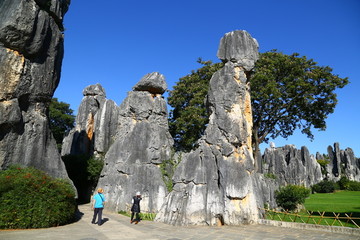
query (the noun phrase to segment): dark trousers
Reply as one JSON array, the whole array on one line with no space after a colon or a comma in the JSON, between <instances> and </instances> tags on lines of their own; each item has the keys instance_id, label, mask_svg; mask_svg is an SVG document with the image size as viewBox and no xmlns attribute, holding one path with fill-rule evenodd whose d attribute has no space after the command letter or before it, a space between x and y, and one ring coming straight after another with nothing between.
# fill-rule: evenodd
<instances>
[{"instance_id":1,"label":"dark trousers","mask_svg":"<svg viewBox=\"0 0 360 240\"><path fill-rule=\"evenodd\" d=\"M95 223L96 218L98 215L98 225L101 225L102 221L102 214L103 208L94 208L94 213L92 221L92 223Z\"/></svg>"},{"instance_id":2,"label":"dark trousers","mask_svg":"<svg viewBox=\"0 0 360 240\"><path fill-rule=\"evenodd\" d=\"M134 213L136 212L132 212L131 215L131 221L133 221L134 215L135 213L136 215L135 221L139 221L140 220L139 213L139 212Z\"/></svg>"}]
</instances>

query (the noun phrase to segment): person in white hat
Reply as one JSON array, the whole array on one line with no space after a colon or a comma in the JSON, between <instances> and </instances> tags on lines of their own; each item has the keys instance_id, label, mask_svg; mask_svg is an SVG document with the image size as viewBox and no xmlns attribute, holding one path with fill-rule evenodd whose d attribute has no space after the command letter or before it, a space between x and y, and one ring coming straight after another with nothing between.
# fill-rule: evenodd
<instances>
[{"instance_id":1,"label":"person in white hat","mask_svg":"<svg viewBox=\"0 0 360 240\"><path fill-rule=\"evenodd\" d=\"M137 224L140 220L139 214L140 212L140 201L142 200L140 192L137 192L135 197L134 195L132 199L132 204L133 204L131 208L131 218L130 223L136 222L134 223ZM136 213L136 217L134 220L134 216Z\"/></svg>"}]
</instances>

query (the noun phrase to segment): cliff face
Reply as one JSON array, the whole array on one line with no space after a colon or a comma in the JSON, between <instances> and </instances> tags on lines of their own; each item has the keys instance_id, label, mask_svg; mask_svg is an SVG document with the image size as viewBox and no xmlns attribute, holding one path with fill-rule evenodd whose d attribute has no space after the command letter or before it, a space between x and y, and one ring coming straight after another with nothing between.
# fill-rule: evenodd
<instances>
[{"instance_id":1,"label":"cliff face","mask_svg":"<svg viewBox=\"0 0 360 240\"><path fill-rule=\"evenodd\" d=\"M63 32L62 19L68 8L70 1L60 0L45 1L41 0L1 0L0 5L0 165L2 170L11 164L18 164L36 167L56 177L67 177L64 165L61 160L55 142L49 129L48 118L48 107L54 92L59 82L62 60L64 52L63 47Z\"/></svg>"},{"instance_id":2,"label":"cliff face","mask_svg":"<svg viewBox=\"0 0 360 240\"><path fill-rule=\"evenodd\" d=\"M199 142L199 148L189 153L183 155L182 160L176 170L173 179L175 184L173 191L169 193L162 208L157 215L155 220L176 225L190 225L194 224L205 225L214 225L220 222L227 224L253 223L259 218L258 207L262 201L255 190L254 185L255 164L252 156L251 143L251 127L252 120L248 80L247 73L253 68L258 56L258 44L246 31L234 31L225 35L220 42L218 57L225 62L225 66L214 74L210 82L210 88L207 99L210 112L210 120L203 137Z\"/></svg>"}]
</instances>

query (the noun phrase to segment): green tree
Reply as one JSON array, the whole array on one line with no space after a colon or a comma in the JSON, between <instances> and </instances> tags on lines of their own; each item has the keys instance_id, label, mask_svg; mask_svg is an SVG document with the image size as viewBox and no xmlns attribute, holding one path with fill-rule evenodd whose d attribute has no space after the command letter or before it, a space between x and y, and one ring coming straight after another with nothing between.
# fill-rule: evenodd
<instances>
[{"instance_id":1,"label":"green tree","mask_svg":"<svg viewBox=\"0 0 360 240\"><path fill-rule=\"evenodd\" d=\"M250 79L251 85L251 96L253 115L253 145L255 157L259 151L260 143L269 141L269 137L274 139L279 136L286 138L293 134L295 130L299 129L310 138L313 139L312 128L323 130L327 127L325 122L327 115L333 112L337 102L336 89L344 87L348 82L347 78L341 78L333 74L331 68L318 66L312 59L308 60L305 56L300 56L296 53L289 55L274 50L260 54L260 58L257 62L253 73ZM208 119L208 115L205 109L204 101L212 74L221 68L224 64L220 63L214 64L210 61L203 61L199 59L199 63L204 66L181 79L170 93L169 98L169 105L174 108L170 113L170 131L175 139L177 150L190 150L195 146L195 142L204 132Z\"/></svg>"},{"instance_id":2,"label":"green tree","mask_svg":"<svg viewBox=\"0 0 360 240\"><path fill-rule=\"evenodd\" d=\"M75 117L73 114L73 110L71 108L70 110L70 105L64 102L59 102L57 98L53 98L50 104L49 109L50 128L52 132L58 146L61 146L63 138L66 133L67 132L72 129L74 125Z\"/></svg>"},{"instance_id":3,"label":"green tree","mask_svg":"<svg viewBox=\"0 0 360 240\"><path fill-rule=\"evenodd\" d=\"M338 88L343 88L348 82L348 78L341 78L337 75L332 74L332 69L328 66L318 66L314 59L309 59L296 53L289 55L274 50L262 54L256 64L254 73L251 78L251 92L253 116L253 145L255 148L255 152L259 152L259 144L268 141L270 136L273 140L279 136L286 138L292 135L296 129L300 129L308 138L313 139L312 128L322 130L326 129L326 119L329 114L333 113L337 102L337 95L334 91Z\"/></svg>"},{"instance_id":4,"label":"green tree","mask_svg":"<svg viewBox=\"0 0 360 240\"><path fill-rule=\"evenodd\" d=\"M206 109L204 100L208 90L209 81L214 73L224 65L221 63L216 63L214 64L210 61L203 61L200 57L197 62L203 65L203 67L191 72L191 74L181 78L174 87L174 90L170 92L168 100L169 105L173 108L170 112L169 123L169 128L175 142L175 148L178 150L188 151L192 149L196 146L196 140L200 138L204 133L205 127L208 122L208 115Z\"/></svg>"}]
</instances>

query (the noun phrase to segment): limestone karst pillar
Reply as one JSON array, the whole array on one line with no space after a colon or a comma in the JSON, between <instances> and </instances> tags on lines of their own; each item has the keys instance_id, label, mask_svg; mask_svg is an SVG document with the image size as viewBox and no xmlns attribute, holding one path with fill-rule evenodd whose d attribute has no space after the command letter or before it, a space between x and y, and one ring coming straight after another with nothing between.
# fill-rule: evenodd
<instances>
[{"instance_id":1,"label":"limestone karst pillar","mask_svg":"<svg viewBox=\"0 0 360 240\"><path fill-rule=\"evenodd\" d=\"M234 31L226 34L221 40L217 56L225 63L225 66L214 74L211 79L207 100L210 113L209 123L205 131L205 135L199 140L199 147L195 150L182 156L182 160L176 170L173 179L175 184L173 190L168 196L156 219L158 221L176 225L190 225L194 224L207 225L216 225L219 221L225 224L255 223L259 216L258 207L261 201L254 186L255 163L252 155L251 140L252 118L248 76L258 58L258 43L245 31Z\"/></svg>"},{"instance_id":2,"label":"limestone karst pillar","mask_svg":"<svg viewBox=\"0 0 360 240\"><path fill-rule=\"evenodd\" d=\"M4 0L0 2L0 165L2 170L12 164L18 164L35 167L42 170L55 177L67 178L65 167L58 152L55 141L50 131L48 121L48 109L51 99L60 79L61 66L64 52L63 22L63 18L69 6L69 0L53 0L49 6L49 1Z\"/></svg>"}]
</instances>

